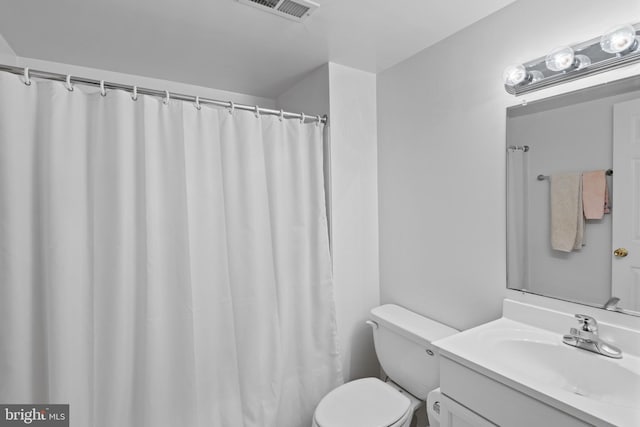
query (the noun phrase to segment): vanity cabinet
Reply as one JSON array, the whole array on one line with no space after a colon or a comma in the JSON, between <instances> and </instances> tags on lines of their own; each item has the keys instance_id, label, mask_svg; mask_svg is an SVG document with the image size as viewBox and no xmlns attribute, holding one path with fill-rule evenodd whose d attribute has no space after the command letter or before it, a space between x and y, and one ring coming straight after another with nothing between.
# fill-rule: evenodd
<instances>
[{"instance_id":1,"label":"vanity cabinet","mask_svg":"<svg viewBox=\"0 0 640 427\"><path fill-rule=\"evenodd\" d=\"M522 427L556 426L571 427L585 427L591 425L546 404L535 398L520 392L475 370L446 357L440 357L440 377L441 391L443 395L440 418L442 427L483 427L498 426L509 427L513 426Z\"/></svg>"},{"instance_id":2,"label":"vanity cabinet","mask_svg":"<svg viewBox=\"0 0 640 427\"><path fill-rule=\"evenodd\" d=\"M453 400L445 395L443 395L440 404L440 427L495 427L496 425Z\"/></svg>"}]
</instances>

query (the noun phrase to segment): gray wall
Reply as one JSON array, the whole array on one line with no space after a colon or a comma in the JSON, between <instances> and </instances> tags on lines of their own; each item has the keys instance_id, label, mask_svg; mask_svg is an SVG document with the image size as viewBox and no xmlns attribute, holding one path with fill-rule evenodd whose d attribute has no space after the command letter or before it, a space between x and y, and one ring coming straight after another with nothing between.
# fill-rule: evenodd
<instances>
[{"instance_id":1,"label":"gray wall","mask_svg":"<svg viewBox=\"0 0 640 427\"><path fill-rule=\"evenodd\" d=\"M0 33L0 63L6 65L15 65L16 61L16 54L6 40L5 40Z\"/></svg>"},{"instance_id":2,"label":"gray wall","mask_svg":"<svg viewBox=\"0 0 640 427\"><path fill-rule=\"evenodd\" d=\"M640 3L636 0L619 0L613 9L609 3L596 0L520 0L378 75L378 169L380 236L380 274L382 302L394 302L459 329L465 329L501 316L501 302L506 292L505 225L505 107L521 102L504 91L501 80L502 71L508 65L536 58L557 46L591 39L617 24L640 20ZM640 67L631 67L525 96L528 100L582 87L616 77L639 72Z\"/></svg>"}]
</instances>

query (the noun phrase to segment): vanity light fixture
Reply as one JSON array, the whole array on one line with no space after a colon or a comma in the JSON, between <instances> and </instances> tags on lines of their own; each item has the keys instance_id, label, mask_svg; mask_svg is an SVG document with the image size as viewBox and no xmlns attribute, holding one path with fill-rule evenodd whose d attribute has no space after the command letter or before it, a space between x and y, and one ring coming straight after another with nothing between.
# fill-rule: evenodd
<instances>
[{"instance_id":1,"label":"vanity light fixture","mask_svg":"<svg viewBox=\"0 0 640 427\"><path fill-rule=\"evenodd\" d=\"M640 62L640 23L633 25L629 24L616 27L608 31L602 36L576 45L559 47L552 50L545 56L522 64L512 65L506 68L503 73L503 81L507 92L516 96L553 86L569 81L639 62Z\"/></svg>"}]
</instances>

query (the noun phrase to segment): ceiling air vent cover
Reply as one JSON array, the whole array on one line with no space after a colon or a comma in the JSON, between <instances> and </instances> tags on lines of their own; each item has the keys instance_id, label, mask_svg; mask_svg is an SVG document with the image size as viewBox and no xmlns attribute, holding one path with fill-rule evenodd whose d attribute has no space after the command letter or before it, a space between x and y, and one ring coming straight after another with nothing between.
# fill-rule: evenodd
<instances>
[{"instance_id":1,"label":"ceiling air vent cover","mask_svg":"<svg viewBox=\"0 0 640 427\"><path fill-rule=\"evenodd\" d=\"M320 5L310 0L238 0L239 2L277 15L289 19L299 22L303 21L315 11Z\"/></svg>"}]
</instances>

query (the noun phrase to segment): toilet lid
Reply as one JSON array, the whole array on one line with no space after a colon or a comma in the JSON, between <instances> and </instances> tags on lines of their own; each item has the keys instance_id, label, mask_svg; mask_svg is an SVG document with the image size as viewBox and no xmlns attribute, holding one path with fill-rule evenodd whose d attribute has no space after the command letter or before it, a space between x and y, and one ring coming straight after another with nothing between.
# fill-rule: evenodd
<instances>
[{"instance_id":1,"label":"toilet lid","mask_svg":"<svg viewBox=\"0 0 640 427\"><path fill-rule=\"evenodd\" d=\"M410 408L410 400L400 392L376 378L365 378L347 383L335 389L323 398L316 409L315 416L316 423L321 427L389 427L402 418Z\"/></svg>"}]
</instances>

